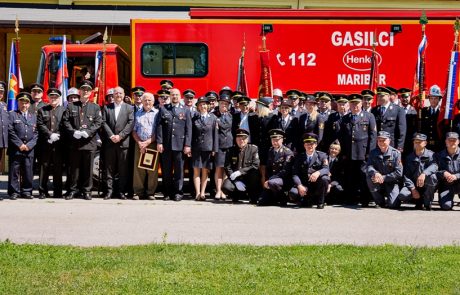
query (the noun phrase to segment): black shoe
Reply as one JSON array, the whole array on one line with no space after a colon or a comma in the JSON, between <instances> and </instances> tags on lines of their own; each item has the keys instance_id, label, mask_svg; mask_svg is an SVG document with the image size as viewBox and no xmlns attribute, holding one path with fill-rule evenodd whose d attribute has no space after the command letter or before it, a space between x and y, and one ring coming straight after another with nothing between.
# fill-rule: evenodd
<instances>
[{"instance_id":1,"label":"black shoe","mask_svg":"<svg viewBox=\"0 0 460 295\"><path fill-rule=\"evenodd\" d=\"M33 199L33 198L32 194L26 193L22 194L21 193L21 197L25 199Z\"/></svg>"},{"instance_id":2,"label":"black shoe","mask_svg":"<svg viewBox=\"0 0 460 295\"><path fill-rule=\"evenodd\" d=\"M324 203L319 204L317 205L317 209L324 209Z\"/></svg>"},{"instance_id":3,"label":"black shoe","mask_svg":"<svg viewBox=\"0 0 460 295\"><path fill-rule=\"evenodd\" d=\"M431 211L432 207L431 209L431 204L427 205L425 205L425 211Z\"/></svg>"},{"instance_id":4,"label":"black shoe","mask_svg":"<svg viewBox=\"0 0 460 295\"><path fill-rule=\"evenodd\" d=\"M118 196L118 198L122 200L126 200L127 198L127 196L125 194L121 193L119 193Z\"/></svg>"},{"instance_id":5,"label":"black shoe","mask_svg":"<svg viewBox=\"0 0 460 295\"><path fill-rule=\"evenodd\" d=\"M69 192L65 194L65 200L70 200L77 196L77 192Z\"/></svg>"},{"instance_id":6,"label":"black shoe","mask_svg":"<svg viewBox=\"0 0 460 295\"><path fill-rule=\"evenodd\" d=\"M90 193L84 193L83 196L84 199L87 200L91 200L92 198Z\"/></svg>"},{"instance_id":7,"label":"black shoe","mask_svg":"<svg viewBox=\"0 0 460 295\"><path fill-rule=\"evenodd\" d=\"M181 201L183 197L183 196L179 194L175 194L174 198L172 199L175 201Z\"/></svg>"},{"instance_id":8,"label":"black shoe","mask_svg":"<svg viewBox=\"0 0 460 295\"><path fill-rule=\"evenodd\" d=\"M39 194L38 199L44 199L49 198L49 195L45 193L44 194L43 192Z\"/></svg>"},{"instance_id":9,"label":"black shoe","mask_svg":"<svg viewBox=\"0 0 460 295\"><path fill-rule=\"evenodd\" d=\"M112 193L109 193L105 194L104 198L102 199L107 200L108 200L112 198Z\"/></svg>"},{"instance_id":10,"label":"black shoe","mask_svg":"<svg viewBox=\"0 0 460 295\"><path fill-rule=\"evenodd\" d=\"M19 194L15 193L14 193L10 195L10 199L12 200L16 200L21 196Z\"/></svg>"},{"instance_id":11,"label":"black shoe","mask_svg":"<svg viewBox=\"0 0 460 295\"><path fill-rule=\"evenodd\" d=\"M423 209L423 205L420 203L418 203L415 205L415 209L418 210L422 210Z\"/></svg>"}]
</instances>

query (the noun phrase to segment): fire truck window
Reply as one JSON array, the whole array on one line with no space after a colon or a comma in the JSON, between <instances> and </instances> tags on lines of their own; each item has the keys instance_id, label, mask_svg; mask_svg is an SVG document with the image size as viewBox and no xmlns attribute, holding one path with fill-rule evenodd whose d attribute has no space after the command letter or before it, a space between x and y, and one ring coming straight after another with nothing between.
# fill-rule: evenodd
<instances>
[{"instance_id":1,"label":"fire truck window","mask_svg":"<svg viewBox=\"0 0 460 295\"><path fill-rule=\"evenodd\" d=\"M68 82L70 87L78 87L84 79L87 79L94 83L95 81L95 58L93 53L91 56L67 56L67 66L69 77ZM48 64L49 74L49 78L48 82L50 87L56 87L56 76L59 66L60 53L53 53L50 57Z\"/></svg>"},{"instance_id":2,"label":"fire truck window","mask_svg":"<svg viewBox=\"0 0 460 295\"><path fill-rule=\"evenodd\" d=\"M189 43L168 43L154 44L151 43L142 45L142 73L146 76L181 76L202 77L207 74L208 66L208 48L205 44Z\"/></svg>"}]
</instances>

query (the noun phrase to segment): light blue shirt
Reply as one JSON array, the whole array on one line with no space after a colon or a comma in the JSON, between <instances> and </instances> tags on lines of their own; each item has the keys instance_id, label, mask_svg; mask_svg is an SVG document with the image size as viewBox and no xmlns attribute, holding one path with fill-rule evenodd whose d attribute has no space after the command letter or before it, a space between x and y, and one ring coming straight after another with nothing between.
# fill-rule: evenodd
<instances>
[{"instance_id":1,"label":"light blue shirt","mask_svg":"<svg viewBox=\"0 0 460 295\"><path fill-rule=\"evenodd\" d=\"M144 109L140 110L135 113L135 121L134 130L137 134L139 137L141 141L145 141L153 137L155 128L156 128L155 123L156 116L158 112L158 110L154 108L152 110L148 112L144 111Z\"/></svg>"}]
</instances>

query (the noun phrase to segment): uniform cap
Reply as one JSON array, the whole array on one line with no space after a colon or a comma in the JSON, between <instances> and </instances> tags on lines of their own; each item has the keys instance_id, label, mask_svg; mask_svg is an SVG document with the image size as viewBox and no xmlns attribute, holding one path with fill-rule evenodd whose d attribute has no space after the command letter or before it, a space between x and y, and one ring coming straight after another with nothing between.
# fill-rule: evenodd
<instances>
[{"instance_id":1,"label":"uniform cap","mask_svg":"<svg viewBox=\"0 0 460 295\"><path fill-rule=\"evenodd\" d=\"M237 99L243 96L243 93L239 91L234 91L233 93L232 91L231 97L232 95L232 99Z\"/></svg>"},{"instance_id":2,"label":"uniform cap","mask_svg":"<svg viewBox=\"0 0 460 295\"><path fill-rule=\"evenodd\" d=\"M230 96L232 93L232 89L228 86L224 86L219 92L219 96L223 94L228 94Z\"/></svg>"},{"instance_id":3,"label":"uniform cap","mask_svg":"<svg viewBox=\"0 0 460 295\"><path fill-rule=\"evenodd\" d=\"M381 138L385 138L389 139L391 138L390 133L389 133L385 131L379 131L377 137Z\"/></svg>"},{"instance_id":4,"label":"uniform cap","mask_svg":"<svg viewBox=\"0 0 460 295\"><path fill-rule=\"evenodd\" d=\"M321 92L321 93L318 98L320 101L324 101L328 102L332 100L332 95L326 92Z\"/></svg>"},{"instance_id":5,"label":"uniform cap","mask_svg":"<svg viewBox=\"0 0 460 295\"><path fill-rule=\"evenodd\" d=\"M282 101L280 105L280 107L292 107L292 104L290 100L286 99Z\"/></svg>"},{"instance_id":6,"label":"uniform cap","mask_svg":"<svg viewBox=\"0 0 460 295\"><path fill-rule=\"evenodd\" d=\"M343 94L335 94L334 97L336 102L339 103L347 103L348 101L347 95Z\"/></svg>"},{"instance_id":7,"label":"uniform cap","mask_svg":"<svg viewBox=\"0 0 460 295\"><path fill-rule=\"evenodd\" d=\"M161 81L160 82L160 86L163 87L168 88L172 88L174 85L172 81L168 80L163 80Z\"/></svg>"},{"instance_id":8,"label":"uniform cap","mask_svg":"<svg viewBox=\"0 0 460 295\"><path fill-rule=\"evenodd\" d=\"M5 91L6 87L6 83L4 81L0 81L0 90L1 90Z\"/></svg>"},{"instance_id":9,"label":"uniform cap","mask_svg":"<svg viewBox=\"0 0 460 295\"><path fill-rule=\"evenodd\" d=\"M218 102L221 102L222 101L230 103L231 101L230 96L227 94L223 94L219 96Z\"/></svg>"},{"instance_id":10,"label":"uniform cap","mask_svg":"<svg viewBox=\"0 0 460 295\"><path fill-rule=\"evenodd\" d=\"M193 97L195 96L195 92L191 89L187 89L183 92L183 96Z\"/></svg>"},{"instance_id":11,"label":"uniform cap","mask_svg":"<svg viewBox=\"0 0 460 295\"><path fill-rule=\"evenodd\" d=\"M425 141L427 140L427 136L425 134L419 133L414 133L413 138L411 139L416 140L420 140Z\"/></svg>"},{"instance_id":12,"label":"uniform cap","mask_svg":"<svg viewBox=\"0 0 460 295\"><path fill-rule=\"evenodd\" d=\"M377 87L377 95L387 95L391 94L391 90L385 87Z\"/></svg>"},{"instance_id":13,"label":"uniform cap","mask_svg":"<svg viewBox=\"0 0 460 295\"><path fill-rule=\"evenodd\" d=\"M390 86L386 86L387 89L390 90L390 94L394 94L398 93L398 90Z\"/></svg>"},{"instance_id":14,"label":"uniform cap","mask_svg":"<svg viewBox=\"0 0 460 295\"><path fill-rule=\"evenodd\" d=\"M273 96L283 97L283 93L282 93L281 89L276 88L276 89L273 90Z\"/></svg>"},{"instance_id":15,"label":"uniform cap","mask_svg":"<svg viewBox=\"0 0 460 295\"><path fill-rule=\"evenodd\" d=\"M113 95L115 91L115 89L113 88L109 88L111 89L108 89L106 93L106 97L110 95Z\"/></svg>"},{"instance_id":16,"label":"uniform cap","mask_svg":"<svg viewBox=\"0 0 460 295\"><path fill-rule=\"evenodd\" d=\"M30 86L30 91L37 90L41 90L43 93L44 89L44 88L42 84L38 83L32 83Z\"/></svg>"},{"instance_id":17,"label":"uniform cap","mask_svg":"<svg viewBox=\"0 0 460 295\"><path fill-rule=\"evenodd\" d=\"M300 92L299 100L300 99L302 101L304 101L306 98L307 94L303 92Z\"/></svg>"},{"instance_id":18,"label":"uniform cap","mask_svg":"<svg viewBox=\"0 0 460 295\"><path fill-rule=\"evenodd\" d=\"M242 97L239 97L237 101L239 105L240 104L247 105L251 100L251 99L245 96L240 96Z\"/></svg>"},{"instance_id":19,"label":"uniform cap","mask_svg":"<svg viewBox=\"0 0 460 295\"><path fill-rule=\"evenodd\" d=\"M361 96L362 94L363 99L370 100L372 100L374 98L375 94L373 91L369 89L366 89L361 91Z\"/></svg>"},{"instance_id":20,"label":"uniform cap","mask_svg":"<svg viewBox=\"0 0 460 295\"><path fill-rule=\"evenodd\" d=\"M407 88L402 88L398 90L398 92L401 96L402 97L407 98L408 96L409 98L411 94L411 90Z\"/></svg>"},{"instance_id":21,"label":"uniform cap","mask_svg":"<svg viewBox=\"0 0 460 295\"><path fill-rule=\"evenodd\" d=\"M442 95L440 87L438 85L434 85L430 87L429 96L438 97L442 97Z\"/></svg>"},{"instance_id":22,"label":"uniform cap","mask_svg":"<svg viewBox=\"0 0 460 295\"><path fill-rule=\"evenodd\" d=\"M313 95L306 95L305 102L314 103L316 104L317 102L316 97Z\"/></svg>"},{"instance_id":23,"label":"uniform cap","mask_svg":"<svg viewBox=\"0 0 460 295\"><path fill-rule=\"evenodd\" d=\"M30 93L26 92L21 92L16 96L16 100L21 101L21 100L29 102L32 100L32 97Z\"/></svg>"},{"instance_id":24,"label":"uniform cap","mask_svg":"<svg viewBox=\"0 0 460 295\"><path fill-rule=\"evenodd\" d=\"M295 89L291 89L293 90L288 90L286 93L286 97L290 99L294 99L294 100L298 99L301 95L300 91L299 91Z\"/></svg>"},{"instance_id":25,"label":"uniform cap","mask_svg":"<svg viewBox=\"0 0 460 295\"><path fill-rule=\"evenodd\" d=\"M83 80L81 86L80 84L80 89L82 88L86 88L93 89L93 83L91 81L87 80Z\"/></svg>"},{"instance_id":26,"label":"uniform cap","mask_svg":"<svg viewBox=\"0 0 460 295\"><path fill-rule=\"evenodd\" d=\"M262 105L266 107L270 107L269 106L273 101L274 100L270 97L264 97L260 98L260 99L256 101L256 103Z\"/></svg>"},{"instance_id":27,"label":"uniform cap","mask_svg":"<svg viewBox=\"0 0 460 295\"><path fill-rule=\"evenodd\" d=\"M215 100L218 98L218 94L214 91L210 91L205 94L205 95L210 101Z\"/></svg>"},{"instance_id":28,"label":"uniform cap","mask_svg":"<svg viewBox=\"0 0 460 295\"><path fill-rule=\"evenodd\" d=\"M56 88L50 88L47 90L47 94L48 96L53 95L61 96L61 91Z\"/></svg>"},{"instance_id":29,"label":"uniform cap","mask_svg":"<svg viewBox=\"0 0 460 295\"><path fill-rule=\"evenodd\" d=\"M285 136L285 132L283 130L279 129L271 129L268 134L269 134L270 138L284 138Z\"/></svg>"},{"instance_id":30,"label":"uniform cap","mask_svg":"<svg viewBox=\"0 0 460 295\"><path fill-rule=\"evenodd\" d=\"M77 88L73 87L69 89L68 92L67 97L70 97L68 96L74 95L80 97L80 94Z\"/></svg>"},{"instance_id":31,"label":"uniform cap","mask_svg":"<svg viewBox=\"0 0 460 295\"><path fill-rule=\"evenodd\" d=\"M451 139L449 138L455 139L459 139L459 134L455 132L447 132L446 135L446 139Z\"/></svg>"},{"instance_id":32,"label":"uniform cap","mask_svg":"<svg viewBox=\"0 0 460 295\"><path fill-rule=\"evenodd\" d=\"M318 136L314 133L305 133L303 136L303 142L306 143L313 142L317 142L318 138Z\"/></svg>"},{"instance_id":33,"label":"uniform cap","mask_svg":"<svg viewBox=\"0 0 460 295\"><path fill-rule=\"evenodd\" d=\"M132 88L131 87L131 91L133 94L137 94L141 95L145 92L145 88L141 86L136 86Z\"/></svg>"},{"instance_id":34,"label":"uniform cap","mask_svg":"<svg viewBox=\"0 0 460 295\"><path fill-rule=\"evenodd\" d=\"M247 137L249 136L249 131L245 129L239 128L241 129L237 129L236 132L236 136L240 136Z\"/></svg>"},{"instance_id":35,"label":"uniform cap","mask_svg":"<svg viewBox=\"0 0 460 295\"><path fill-rule=\"evenodd\" d=\"M203 102L208 104L210 103L207 97L203 96L202 96L198 98L196 103L195 105L197 106L201 103Z\"/></svg>"},{"instance_id":36,"label":"uniform cap","mask_svg":"<svg viewBox=\"0 0 460 295\"><path fill-rule=\"evenodd\" d=\"M162 96L170 97L168 96L170 96L170 92L169 90L161 89L157 91L157 95Z\"/></svg>"},{"instance_id":37,"label":"uniform cap","mask_svg":"<svg viewBox=\"0 0 460 295\"><path fill-rule=\"evenodd\" d=\"M351 103L358 103L362 101L363 97L361 94L350 94L348 97L348 101Z\"/></svg>"}]
</instances>

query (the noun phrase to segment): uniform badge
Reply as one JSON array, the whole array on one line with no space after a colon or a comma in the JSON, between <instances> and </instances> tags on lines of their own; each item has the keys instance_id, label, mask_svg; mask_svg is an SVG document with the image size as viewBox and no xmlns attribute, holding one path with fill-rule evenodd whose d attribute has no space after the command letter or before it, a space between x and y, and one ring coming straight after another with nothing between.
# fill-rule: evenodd
<instances>
[{"instance_id":1,"label":"uniform badge","mask_svg":"<svg viewBox=\"0 0 460 295\"><path fill-rule=\"evenodd\" d=\"M323 165L328 165L328 160L326 159L323 160Z\"/></svg>"},{"instance_id":2,"label":"uniform badge","mask_svg":"<svg viewBox=\"0 0 460 295\"><path fill-rule=\"evenodd\" d=\"M324 129L324 123L320 123L319 125L319 129Z\"/></svg>"},{"instance_id":3,"label":"uniform badge","mask_svg":"<svg viewBox=\"0 0 460 295\"><path fill-rule=\"evenodd\" d=\"M89 116L89 121L93 121L93 117L91 116Z\"/></svg>"},{"instance_id":4,"label":"uniform badge","mask_svg":"<svg viewBox=\"0 0 460 295\"><path fill-rule=\"evenodd\" d=\"M179 118L180 120L184 120L185 116L184 113L179 113Z\"/></svg>"},{"instance_id":5,"label":"uniform badge","mask_svg":"<svg viewBox=\"0 0 460 295\"><path fill-rule=\"evenodd\" d=\"M81 127L86 129L87 127L87 125L82 125Z\"/></svg>"},{"instance_id":6,"label":"uniform badge","mask_svg":"<svg viewBox=\"0 0 460 295\"><path fill-rule=\"evenodd\" d=\"M237 162L237 157L232 157L232 162L235 166Z\"/></svg>"},{"instance_id":7,"label":"uniform badge","mask_svg":"<svg viewBox=\"0 0 460 295\"><path fill-rule=\"evenodd\" d=\"M363 131L367 131L367 125L363 125L363 129L362 127Z\"/></svg>"}]
</instances>

